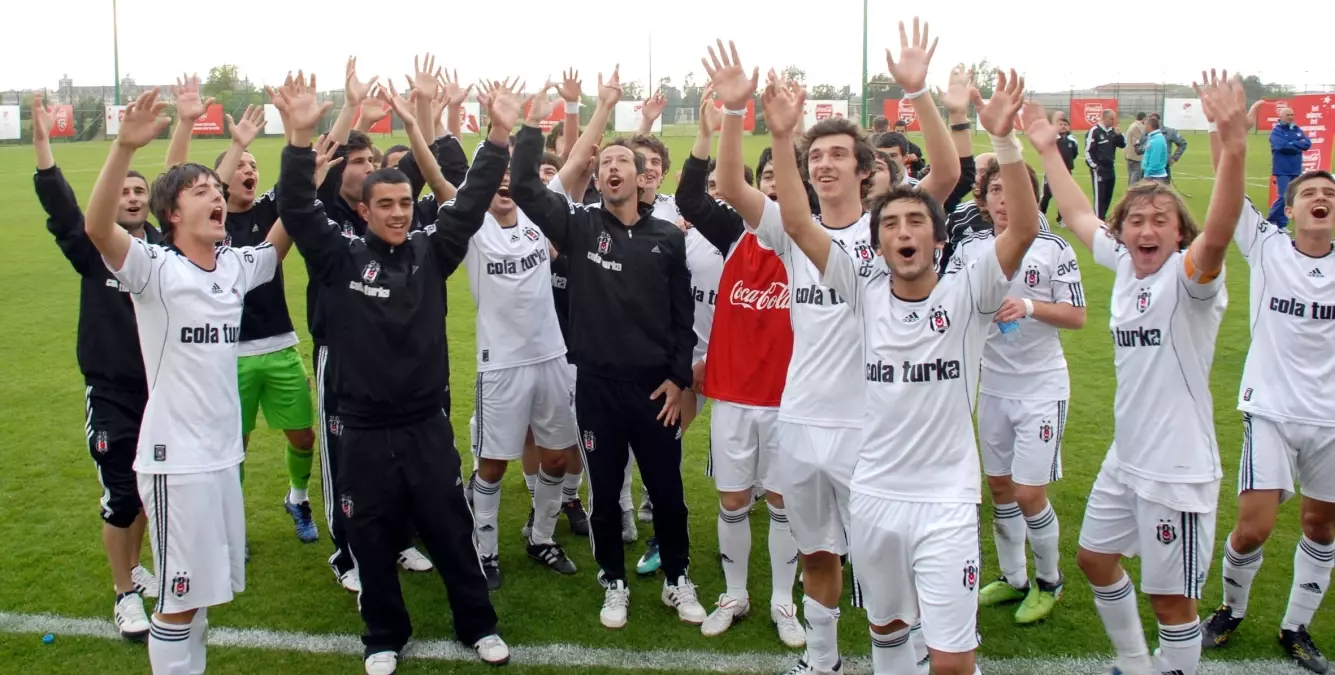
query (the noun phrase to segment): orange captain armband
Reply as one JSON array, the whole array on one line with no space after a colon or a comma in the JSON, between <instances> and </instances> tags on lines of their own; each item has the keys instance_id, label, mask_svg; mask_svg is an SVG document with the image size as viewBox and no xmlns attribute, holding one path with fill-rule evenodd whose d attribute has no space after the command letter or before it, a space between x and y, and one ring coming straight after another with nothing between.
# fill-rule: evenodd
<instances>
[{"instance_id":1,"label":"orange captain armband","mask_svg":"<svg viewBox=\"0 0 1335 675\"><path fill-rule=\"evenodd\" d=\"M1211 271L1206 271L1197 268L1188 249L1184 254L1184 270L1187 278L1198 284L1207 284L1213 282L1219 276L1222 271L1222 262L1218 269Z\"/></svg>"}]
</instances>

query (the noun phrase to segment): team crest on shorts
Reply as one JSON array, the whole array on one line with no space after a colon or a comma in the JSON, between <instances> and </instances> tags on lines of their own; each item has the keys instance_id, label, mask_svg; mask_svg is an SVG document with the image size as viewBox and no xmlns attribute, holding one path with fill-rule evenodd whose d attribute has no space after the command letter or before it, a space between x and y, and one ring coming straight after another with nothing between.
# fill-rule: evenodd
<instances>
[{"instance_id":1,"label":"team crest on shorts","mask_svg":"<svg viewBox=\"0 0 1335 675\"><path fill-rule=\"evenodd\" d=\"M328 421L329 433L335 436L340 436L343 428L341 422L341 418L338 416L330 416Z\"/></svg>"},{"instance_id":2,"label":"team crest on shorts","mask_svg":"<svg viewBox=\"0 0 1335 675\"><path fill-rule=\"evenodd\" d=\"M1143 313L1148 310L1151 302L1151 291L1147 288L1141 288L1138 293L1136 299L1136 308L1139 312Z\"/></svg>"},{"instance_id":3,"label":"team crest on shorts","mask_svg":"<svg viewBox=\"0 0 1335 675\"><path fill-rule=\"evenodd\" d=\"M1031 288L1036 287L1040 282L1040 273L1036 266L1030 265L1026 270L1024 276L1024 283Z\"/></svg>"},{"instance_id":4,"label":"team crest on shorts","mask_svg":"<svg viewBox=\"0 0 1335 675\"><path fill-rule=\"evenodd\" d=\"M1156 539L1161 543L1165 545L1169 545L1173 543L1177 540L1177 531L1175 526L1170 520L1164 519L1160 519L1159 523L1156 527Z\"/></svg>"},{"instance_id":5,"label":"team crest on shorts","mask_svg":"<svg viewBox=\"0 0 1335 675\"><path fill-rule=\"evenodd\" d=\"M365 283L374 283L377 279L381 270L381 267L378 261L372 260L365 267L362 273L362 277Z\"/></svg>"},{"instance_id":6,"label":"team crest on shorts","mask_svg":"<svg viewBox=\"0 0 1335 675\"><path fill-rule=\"evenodd\" d=\"M523 232L525 236L531 241L537 242L539 238L539 232L533 228L529 227L525 227Z\"/></svg>"},{"instance_id":7,"label":"team crest on shorts","mask_svg":"<svg viewBox=\"0 0 1335 675\"><path fill-rule=\"evenodd\" d=\"M599 255L608 254L610 247L610 234L603 232L599 234L597 241L597 251Z\"/></svg>"},{"instance_id":8,"label":"team crest on shorts","mask_svg":"<svg viewBox=\"0 0 1335 675\"><path fill-rule=\"evenodd\" d=\"M979 570L976 560L968 560L963 569L962 580L964 587L971 591L977 587Z\"/></svg>"},{"instance_id":9,"label":"team crest on shorts","mask_svg":"<svg viewBox=\"0 0 1335 675\"><path fill-rule=\"evenodd\" d=\"M172 579L170 585L170 592L178 598L182 598L189 593L190 587L190 581L189 576L182 572L178 572Z\"/></svg>"},{"instance_id":10,"label":"team crest on shorts","mask_svg":"<svg viewBox=\"0 0 1335 675\"><path fill-rule=\"evenodd\" d=\"M950 319L946 310L942 306L938 306L932 309L930 316L930 326L932 330L940 334L944 334L949 327L950 323Z\"/></svg>"},{"instance_id":11,"label":"team crest on shorts","mask_svg":"<svg viewBox=\"0 0 1335 675\"><path fill-rule=\"evenodd\" d=\"M1045 419L1041 423L1039 429L1039 437L1042 442L1047 443L1051 441L1054 435L1054 430L1050 421Z\"/></svg>"},{"instance_id":12,"label":"team crest on shorts","mask_svg":"<svg viewBox=\"0 0 1335 675\"><path fill-rule=\"evenodd\" d=\"M354 508L353 500L347 495L342 495L340 498L340 507L346 517L351 518L353 514Z\"/></svg>"},{"instance_id":13,"label":"team crest on shorts","mask_svg":"<svg viewBox=\"0 0 1335 675\"><path fill-rule=\"evenodd\" d=\"M94 445L95 450L100 453L106 453L109 447L107 431L97 431L95 436Z\"/></svg>"},{"instance_id":14,"label":"team crest on shorts","mask_svg":"<svg viewBox=\"0 0 1335 675\"><path fill-rule=\"evenodd\" d=\"M582 441L585 452L593 452L596 446L594 433L590 430L585 430L582 434Z\"/></svg>"}]
</instances>

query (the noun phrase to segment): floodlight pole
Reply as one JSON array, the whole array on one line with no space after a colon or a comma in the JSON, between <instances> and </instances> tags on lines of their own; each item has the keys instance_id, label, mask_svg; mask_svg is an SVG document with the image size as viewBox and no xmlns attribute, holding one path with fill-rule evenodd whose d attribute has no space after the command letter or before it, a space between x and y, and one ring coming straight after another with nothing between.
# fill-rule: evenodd
<instances>
[{"instance_id":1,"label":"floodlight pole","mask_svg":"<svg viewBox=\"0 0 1335 675\"><path fill-rule=\"evenodd\" d=\"M120 82L118 59L118 36L117 13L117 5L116 0L112 0L113 20L113 67L115 71L114 76L114 101L117 106L122 103L121 99Z\"/></svg>"},{"instance_id":2,"label":"floodlight pole","mask_svg":"<svg viewBox=\"0 0 1335 675\"><path fill-rule=\"evenodd\" d=\"M862 88L861 124L865 129L868 125L869 115L868 105L869 101L868 62L868 0L863 0L863 36L862 54L863 58L862 63Z\"/></svg>"}]
</instances>

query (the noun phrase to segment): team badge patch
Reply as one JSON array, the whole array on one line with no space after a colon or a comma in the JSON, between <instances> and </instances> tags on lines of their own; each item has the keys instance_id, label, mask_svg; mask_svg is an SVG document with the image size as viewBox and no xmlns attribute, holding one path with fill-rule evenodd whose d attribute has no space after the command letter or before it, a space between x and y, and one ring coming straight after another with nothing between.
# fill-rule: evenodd
<instances>
[{"instance_id":1,"label":"team badge patch","mask_svg":"<svg viewBox=\"0 0 1335 675\"><path fill-rule=\"evenodd\" d=\"M365 283L374 283L377 279L381 270L381 267L378 261L373 260L368 263L363 270L362 277Z\"/></svg>"},{"instance_id":2,"label":"team badge patch","mask_svg":"<svg viewBox=\"0 0 1335 675\"><path fill-rule=\"evenodd\" d=\"M593 452L596 446L594 433L590 430L585 430L582 434L582 441L585 452Z\"/></svg>"},{"instance_id":3,"label":"team badge patch","mask_svg":"<svg viewBox=\"0 0 1335 675\"><path fill-rule=\"evenodd\" d=\"M1136 307L1139 312L1143 313L1149 309L1152 299L1150 290L1147 288L1143 288L1139 290L1136 299Z\"/></svg>"},{"instance_id":4,"label":"team badge patch","mask_svg":"<svg viewBox=\"0 0 1335 675\"><path fill-rule=\"evenodd\" d=\"M1024 276L1024 283L1031 288L1036 287L1040 282L1040 274L1036 266L1031 266L1026 269Z\"/></svg>"},{"instance_id":5,"label":"team badge patch","mask_svg":"<svg viewBox=\"0 0 1335 675\"><path fill-rule=\"evenodd\" d=\"M163 462L167 460L167 448L165 444L159 444L154 446L154 461Z\"/></svg>"},{"instance_id":6,"label":"team badge patch","mask_svg":"<svg viewBox=\"0 0 1335 675\"><path fill-rule=\"evenodd\" d=\"M353 501L349 495L342 495L340 498L340 507L346 517L351 518L353 515L354 508Z\"/></svg>"},{"instance_id":7,"label":"team badge patch","mask_svg":"<svg viewBox=\"0 0 1335 675\"><path fill-rule=\"evenodd\" d=\"M528 227L524 227L524 234L529 240L534 242L538 241L539 237L539 233L534 228Z\"/></svg>"},{"instance_id":8,"label":"team badge patch","mask_svg":"<svg viewBox=\"0 0 1335 675\"><path fill-rule=\"evenodd\" d=\"M189 593L190 587L190 579L185 573L179 572L172 578L170 585L170 592L178 598L182 598Z\"/></svg>"},{"instance_id":9,"label":"team badge patch","mask_svg":"<svg viewBox=\"0 0 1335 675\"><path fill-rule=\"evenodd\" d=\"M972 592L977 585L979 571L976 560L968 560L963 569L962 578L963 586Z\"/></svg>"},{"instance_id":10,"label":"team badge patch","mask_svg":"<svg viewBox=\"0 0 1335 675\"><path fill-rule=\"evenodd\" d=\"M1052 425L1049 420L1043 420L1039 428L1039 437L1042 442L1047 443L1053 439L1054 435L1054 430Z\"/></svg>"},{"instance_id":11,"label":"team badge patch","mask_svg":"<svg viewBox=\"0 0 1335 675\"><path fill-rule=\"evenodd\" d=\"M109 448L108 435L106 431L97 431L95 436L94 445L94 449L99 453L103 453L107 452Z\"/></svg>"},{"instance_id":12,"label":"team badge patch","mask_svg":"<svg viewBox=\"0 0 1335 675\"><path fill-rule=\"evenodd\" d=\"M860 260L865 262L873 260L874 252L870 245L866 242L858 241L854 247L854 255Z\"/></svg>"},{"instance_id":13,"label":"team badge patch","mask_svg":"<svg viewBox=\"0 0 1335 675\"><path fill-rule=\"evenodd\" d=\"M340 436L343 428L342 426L340 417L336 416L330 416L328 421L329 433L335 436Z\"/></svg>"},{"instance_id":14,"label":"team badge patch","mask_svg":"<svg viewBox=\"0 0 1335 675\"><path fill-rule=\"evenodd\" d=\"M1168 545L1174 543L1177 539L1177 531L1175 526L1170 520L1161 519L1156 527L1156 538L1161 544Z\"/></svg>"},{"instance_id":15,"label":"team badge patch","mask_svg":"<svg viewBox=\"0 0 1335 675\"><path fill-rule=\"evenodd\" d=\"M939 306L932 310L930 317L930 326L932 330L940 334L944 334L950 326L950 319L946 310L943 307Z\"/></svg>"},{"instance_id":16,"label":"team badge patch","mask_svg":"<svg viewBox=\"0 0 1335 675\"><path fill-rule=\"evenodd\" d=\"M597 251L599 255L607 254L609 251L611 242L610 237L605 231L599 234L597 241Z\"/></svg>"}]
</instances>

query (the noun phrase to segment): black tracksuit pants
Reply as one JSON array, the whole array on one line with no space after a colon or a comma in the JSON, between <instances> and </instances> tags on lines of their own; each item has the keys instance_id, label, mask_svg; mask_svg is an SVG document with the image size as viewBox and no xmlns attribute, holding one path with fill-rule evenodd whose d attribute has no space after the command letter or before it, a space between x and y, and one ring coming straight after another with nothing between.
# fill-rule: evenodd
<instances>
[{"instance_id":1,"label":"black tracksuit pants","mask_svg":"<svg viewBox=\"0 0 1335 675\"><path fill-rule=\"evenodd\" d=\"M633 450L646 491L653 498L655 534L660 548L661 566L668 580L673 581L686 574L689 563L689 539L681 470L682 454L679 423L666 427L656 418L663 405L663 399L650 400L649 396L663 381L638 382L609 379L580 370L576 381L576 409L581 445L590 491L590 527L595 558L601 570L604 582L625 578L625 562L622 537L622 515L619 500L629 454Z\"/></svg>"},{"instance_id":2,"label":"black tracksuit pants","mask_svg":"<svg viewBox=\"0 0 1335 675\"><path fill-rule=\"evenodd\" d=\"M1042 194L1039 206L1040 213L1046 217L1049 205L1053 197L1050 187L1045 176L1043 183L1042 190ZM1057 216L1058 221L1061 222L1061 215L1059 210Z\"/></svg>"},{"instance_id":3,"label":"black tracksuit pants","mask_svg":"<svg viewBox=\"0 0 1335 675\"><path fill-rule=\"evenodd\" d=\"M1114 168L1111 164L1105 165L1101 164L1091 168L1091 174L1094 192L1094 205L1098 219L1106 221L1106 216L1111 204L1116 181Z\"/></svg>"},{"instance_id":4,"label":"black tracksuit pants","mask_svg":"<svg viewBox=\"0 0 1335 675\"><path fill-rule=\"evenodd\" d=\"M466 501L452 425L443 410L423 420L389 428L344 427L339 450L340 469L337 482L340 504L346 515L346 531L349 548L359 569L362 588L358 605L367 630L362 638L366 655L383 651L400 651L413 632L400 588L397 565L405 522L415 526L446 587L457 637L467 646L496 632L497 620L473 538L474 522Z\"/></svg>"}]
</instances>

